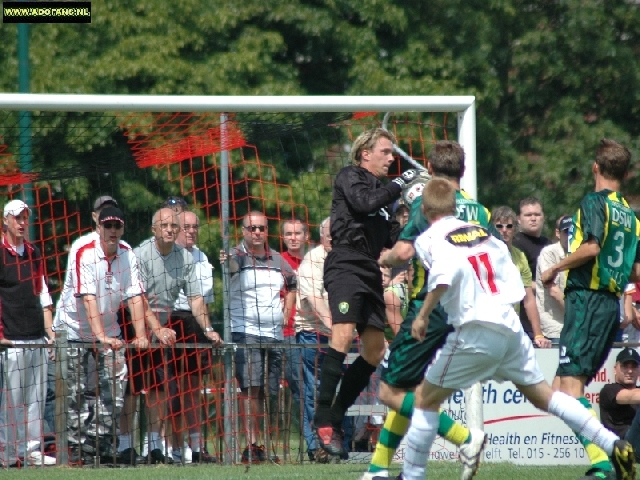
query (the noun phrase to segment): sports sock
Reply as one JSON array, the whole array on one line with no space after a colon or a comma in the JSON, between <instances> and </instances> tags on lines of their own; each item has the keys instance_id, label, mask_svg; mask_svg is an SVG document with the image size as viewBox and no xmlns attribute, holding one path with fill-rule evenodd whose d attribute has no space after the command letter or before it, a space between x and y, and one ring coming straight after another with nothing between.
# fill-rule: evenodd
<instances>
[{"instance_id":1,"label":"sports sock","mask_svg":"<svg viewBox=\"0 0 640 480\"><path fill-rule=\"evenodd\" d=\"M405 418L411 419L413 413L415 401L415 392L407 392L404 398L399 412L398 413L402 416L407 417Z\"/></svg>"},{"instance_id":2,"label":"sports sock","mask_svg":"<svg viewBox=\"0 0 640 480\"><path fill-rule=\"evenodd\" d=\"M439 416L438 412L428 411L416 408L411 419L411 423L407 435L407 446L405 452L405 460L402 473L405 480L422 480L426 477L427 462L430 450L433 442L436 436L439 423Z\"/></svg>"},{"instance_id":3,"label":"sports sock","mask_svg":"<svg viewBox=\"0 0 640 480\"><path fill-rule=\"evenodd\" d=\"M128 448L131 448L131 438L130 434L126 434L122 435L122 434L118 436L119 438L118 452L122 452Z\"/></svg>"},{"instance_id":4,"label":"sports sock","mask_svg":"<svg viewBox=\"0 0 640 480\"><path fill-rule=\"evenodd\" d=\"M201 434L199 433L191 433L190 435L189 433L190 443L190 447L193 453L194 452L200 452Z\"/></svg>"},{"instance_id":5,"label":"sports sock","mask_svg":"<svg viewBox=\"0 0 640 480\"><path fill-rule=\"evenodd\" d=\"M409 418L401 415L394 410L390 410L385 421L381 431L369 466L368 471L374 473L385 471L389 469L396 450L409 427Z\"/></svg>"},{"instance_id":6,"label":"sports sock","mask_svg":"<svg viewBox=\"0 0 640 480\"><path fill-rule=\"evenodd\" d=\"M149 453L153 450L158 449L163 450L162 441L161 443L160 434L157 432L149 432L148 439L149 437Z\"/></svg>"},{"instance_id":7,"label":"sports sock","mask_svg":"<svg viewBox=\"0 0 640 480\"><path fill-rule=\"evenodd\" d=\"M562 392L555 391L549 402L548 411L563 420L574 432L583 445L593 467L605 471L612 471L613 469L608 457L613 451L614 444L618 437L603 426L597 418L587 399L583 397L576 399Z\"/></svg>"},{"instance_id":8,"label":"sports sock","mask_svg":"<svg viewBox=\"0 0 640 480\"><path fill-rule=\"evenodd\" d=\"M347 409L353 405L360 394L368 386L371 375L375 372L376 367L368 363L362 356L358 356L354 362L348 367L344 375L336 400L331 408L331 415L332 423L336 429L340 429Z\"/></svg>"},{"instance_id":9,"label":"sports sock","mask_svg":"<svg viewBox=\"0 0 640 480\"><path fill-rule=\"evenodd\" d=\"M342 376L342 367L346 354L340 352L330 347L327 351L322 366L320 374L320 383L318 390L317 403L314 418L314 425L317 427L331 424L331 415L330 411L335 395L338 384Z\"/></svg>"},{"instance_id":10,"label":"sports sock","mask_svg":"<svg viewBox=\"0 0 640 480\"><path fill-rule=\"evenodd\" d=\"M438 434L454 444L459 446L469 441L471 437L469 429L454 421L444 410L440 410L439 417L440 423L438 429Z\"/></svg>"}]
</instances>

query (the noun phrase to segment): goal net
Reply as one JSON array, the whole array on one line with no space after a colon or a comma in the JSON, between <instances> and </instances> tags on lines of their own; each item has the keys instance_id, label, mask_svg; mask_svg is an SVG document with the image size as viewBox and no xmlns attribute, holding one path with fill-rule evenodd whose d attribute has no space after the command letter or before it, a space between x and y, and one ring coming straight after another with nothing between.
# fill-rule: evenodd
<instances>
[{"instance_id":1,"label":"goal net","mask_svg":"<svg viewBox=\"0 0 640 480\"><path fill-rule=\"evenodd\" d=\"M55 307L63 308L60 298L70 263L85 257L68 258L73 241L97 228L92 218L95 199L106 194L114 198L125 217L123 240L135 248L153 236L152 215L169 199L197 215L197 247L207 255L213 278L213 296L208 296L210 321L227 343L231 343L228 295L230 278L218 260L220 249L228 250L243 241L242 220L249 211L263 212L267 220L268 246L283 253L282 221L296 218L308 227L310 245L318 244L318 225L330 214L332 179L348 162L350 143L365 129L383 125L396 135L400 149L422 166L433 143L442 139L458 140L466 150L467 168L462 186L475 196L475 114L473 97L325 97L273 98L143 97L0 94L0 206L14 199L24 200L32 210L26 237L42 251L48 287ZM140 400L131 445L147 454L154 407L165 422L160 450L168 456L189 444L192 451L205 452L224 462L253 461L261 452L247 447L255 440L270 460L298 461L306 450L303 380L295 344L284 354L275 387L267 377L260 407L248 400L236 382L239 367L232 349L207 349L200 334L182 332L180 349L162 349L152 337L152 349L165 352L157 363L129 347L125 361L130 374L139 376L134 392ZM66 343L57 347L56 363L40 369L54 368L66 378L65 386L49 392L59 408L45 409L43 444L57 443L47 449L68 448L87 437L96 442L95 457L102 463L116 462L115 456L101 456L102 441L115 450L120 443L117 418L122 412L104 405L104 387L95 368L65 353ZM376 429L375 414L376 392L370 388L360 399L354 424L372 431ZM23 410L5 402L3 426L17 446ZM78 421L85 411L67 412L60 405L101 410L92 417L99 423L85 427ZM412 166L399 154L389 173L393 177ZM97 339L65 331L67 339L84 341L88 352ZM74 385L70 372L87 373L82 385ZM127 323L130 319L125 300L117 321ZM65 401L71 391L86 404ZM160 387L167 393L167 401L154 393ZM482 423L481 403L473 418ZM285 373L287 361L299 375ZM3 385L6 393L13 387L8 377ZM57 422L52 411L67 418ZM60 439L69 430L69 443ZM167 322L173 322L172 312L167 312ZM368 442L376 442L368 431ZM156 375L157 367L166 375Z\"/></svg>"}]
</instances>

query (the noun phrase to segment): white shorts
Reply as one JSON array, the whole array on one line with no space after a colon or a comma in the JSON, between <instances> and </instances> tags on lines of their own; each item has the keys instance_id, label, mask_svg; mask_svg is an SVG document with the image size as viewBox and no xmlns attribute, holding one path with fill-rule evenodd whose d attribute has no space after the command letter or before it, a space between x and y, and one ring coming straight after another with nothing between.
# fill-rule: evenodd
<instances>
[{"instance_id":1,"label":"white shorts","mask_svg":"<svg viewBox=\"0 0 640 480\"><path fill-rule=\"evenodd\" d=\"M473 322L464 325L448 335L445 345L437 354L433 364L426 370L425 377L428 382L443 388L458 389L467 388L476 383L492 379L499 382L508 380L518 385L532 385L542 382L544 378L537 363L532 342L522 329L516 332L500 325L483 322Z\"/></svg>"}]
</instances>

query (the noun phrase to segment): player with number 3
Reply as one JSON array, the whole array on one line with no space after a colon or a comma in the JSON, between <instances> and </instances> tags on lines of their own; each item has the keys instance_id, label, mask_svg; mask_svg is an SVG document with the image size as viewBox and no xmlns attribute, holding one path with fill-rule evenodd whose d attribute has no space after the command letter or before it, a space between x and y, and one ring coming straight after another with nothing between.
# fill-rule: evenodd
<instances>
[{"instance_id":1,"label":"player with number 3","mask_svg":"<svg viewBox=\"0 0 640 480\"><path fill-rule=\"evenodd\" d=\"M558 272L568 270L565 293L565 316L559 342L560 354L559 365L553 387L576 398L590 410L591 406L584 394L584 388L593 378L608 357L613 342L619 329L619 299L627 283L637 281L640 270L640 253L638 239L640 232L640 224L625 198L620 193L621 184L628 174L631 162L631 151L613 140L603 139L598 147L592 169L595 186L594 191L584 197L574 218L569 237L569 256L541 274L542 285L550 286ZM591 461L591 467L585 478L611 478L612 467L605 453L583 438L580 438Z\"/></svg>"}]
</instances>

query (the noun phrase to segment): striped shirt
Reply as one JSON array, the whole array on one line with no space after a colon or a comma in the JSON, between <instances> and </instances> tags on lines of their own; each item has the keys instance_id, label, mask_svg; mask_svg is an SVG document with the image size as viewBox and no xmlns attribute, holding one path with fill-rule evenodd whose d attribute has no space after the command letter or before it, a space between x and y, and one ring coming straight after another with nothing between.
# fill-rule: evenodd
<instances>
[{"instance_id":1,"label":"striped shirt","mask_svg":"<svg viewBox=\"0 0 640 480\"><path fill-rule=\"evenodd\" d=\"M231 331L283 340L283 304L279 293L283 288L289 292L296 291L297 286L296 275L291 267L278 252L269 248L266 254L260 257L254 255L247 251L243 242L230 253L229 262L231 276L230 285L230 305Z\"/></svg>"}]
</instances>

